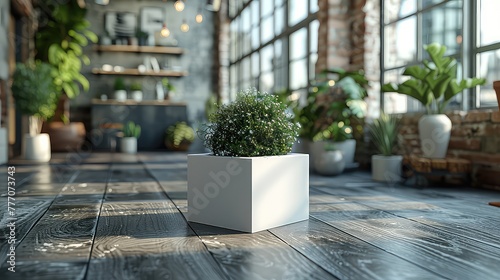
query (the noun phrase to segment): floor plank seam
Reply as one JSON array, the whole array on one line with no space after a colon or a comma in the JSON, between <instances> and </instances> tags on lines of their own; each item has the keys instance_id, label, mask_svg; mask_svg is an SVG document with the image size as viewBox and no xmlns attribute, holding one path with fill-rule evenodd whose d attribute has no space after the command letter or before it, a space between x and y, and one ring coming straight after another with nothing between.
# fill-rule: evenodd
<instances>
[{"instance_id":1,"label":"floor plank seam","mask_svg":"<svg viewBox=\"0 0 500 280\"><path fill-rule=\"evenodd\" d=\"M96 223L95 224L93 231L93 235L87 262L83 279L87 279L89 269L92 258L92 254L94 249L95 240L97 235L97 231L102 212L106 194L108 189L108 185L112 175L112 165L110 162L108 165L108 172L106 181L104 191L102 195L101 203L100 205Z\"/></svg>"},{"instance_id":2,"label":"floor plank seam","mask_svg":"<svg viewBox=\"0 0 500 280\"><path fill-rule=\"evenodd\" d=\"M158 179L149 168L148 169L147 163L140 159L139 160L143 165L148 174L152 177L159 186L162 191L175 207L186 223L187 225L196 236L199 240L205 249L210 255L214 261L218 266L221 272L225 275L227 280L231 279L217 259L214 255L209 249L207 245L203 241L202 237L198 234L189 222L185 216L179 208L179 207L163 188L161 185L160 181Z\"/></svg>"},{"instance_id":3,"label":"floor plank seam","mask_svg":"<svg viewBox=\"0 0 500 280\"><path fill-rule=\"evenodd\" d=\"M297 252L297 253L301 255L312 263L316 265L322 269L325 272L340 280L341 278L338 276L332 273L325 268L319 263L316 262L298 250L293 246L277 235L272 232L272 229L268 230L267 230L270 234L274 236L279 240L288 246L293 250Z\"/></svg>"}]
</instances>

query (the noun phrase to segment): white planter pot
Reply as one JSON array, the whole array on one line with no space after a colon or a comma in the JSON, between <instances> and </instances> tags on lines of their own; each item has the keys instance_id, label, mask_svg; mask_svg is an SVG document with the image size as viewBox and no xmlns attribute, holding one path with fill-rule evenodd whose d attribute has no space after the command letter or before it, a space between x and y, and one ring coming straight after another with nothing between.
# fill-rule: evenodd
<instances>
[{"instance_id":1,"label":"white planter pot","mask_svg":"<svg viewBox=\"0 0 500 280\"><path fill-rule=\"evenodd\" d=\"M403 157L400 155L385 156L381 155L372 155L372 179L376 181L389 182L397 182L401 181L402 163Z\"/></svg>"},{"instance_id":2,"label":"white planter pot","mask_svg":"<svg viewBox=\"0 0 500 280\"><path fill-rule=\"evenodd\" d=\"M317 173L321 175L330 176L337 175L343 172L345 165L342 152L338 150L332 151L325 151L317 157L315 157L314 162L314 166Z\"/></svg>"},{"instance_id":3,"label":"white planter pot","mask_svg":"<svg viewBox=\"0 0 500 280\"><path fill-rule=\"evenodd\" d=\"M420 140L422 151L424 156L430 158L445 158L450 138L452 123L448 116L444 114L438 114L436 115L425 115L421 117L418 124Z\"/></svg>"},{"instance_id":4,"label":"white planter pot","mask_svg":"<svg viewBox=\"0 0 500 280\"><path fill-rule=\"evenodd\" d=\"M133 100L137 101L138 102L142 101L143 97L143 95L142 91L132 91L131 95Z\"/></svg>"},{"instance_id":5,"label":"white planter pot","mask_svg":"<svg viewBox=\"0 0 500 280\"><path fill-rule=\"evenodd\" d=\"M134 154L137 152L137 138L133 137L123 137L122 139L121 137L120 148L121 152L125 153Z\"/></svg>"},{"instance_id":6,"label":"white planter pot","mask_svg":"<svg viewBox=\"0 0 500 280\"><path fill-rule=\"evenodd\" d=\"M126 90L116 90L114 93L115 98L117 101L121 101L122 102L127 100L127 94Z\"/></svg>"},{"instance_id":7,"label":"white planter pot","mask_svg":"<svg viewBox=\"0 0 500 280\"><path fill-rule=\"evenodd\" d=\"M225 157L202 154L188 155L188 221L195 222L246 232L255 232L308 219L309 213L309 189L308 154L293 154L264 157Z\"/></svg>"},{"instance_id":8,"label":"white planter pot","mask_svg":"<svg viewBox=\"0 0 500 280\"><path fill-rule=\"evenodd\" d=\"M48 162L51 158L51 153L50 138L47 133L43 133L33 136L26 134L24 136L22 151L23 156L24 154L24 159L32 161L43 162Z\"/></svg>"},{"instance_id":9,"label":"white planter pot","mask_svg":"<svg viewBox=\"0 0 500 280\"><path fill-rule=\"evenodd\" d=\"M325 151L325 146L328 145L333 144L336 150L338 150L342 152L344 162L346 166L352 165L354 163L354 159L356 147L356 140L352 139L349 139L344 141L338 142L326 141L322 141L312 142L310 146L311 154L313 158L312 162L314 162L316 158L320 157Z\"/></svg>"}]
</instances>

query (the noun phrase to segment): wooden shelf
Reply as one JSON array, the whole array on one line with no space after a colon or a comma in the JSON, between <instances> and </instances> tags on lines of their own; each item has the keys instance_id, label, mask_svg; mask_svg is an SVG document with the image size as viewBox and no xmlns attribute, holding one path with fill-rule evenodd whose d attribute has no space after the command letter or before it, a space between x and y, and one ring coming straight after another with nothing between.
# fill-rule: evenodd
<instances>
[{"instance_id":1,"label":"wooden shelf","mask_svg":"<svg viewBox=\"0 0 500 280\"><path fill-rule=\"evenodd\" d=\"M143 72L139 72L138 69L123 69L125 70L119 72L113 71L105 71L99 68L93 68L91 73L98 75L117 75L140 76L148 76L171 77L178 77L187 76L189 72L185 71L163 70L158 71L160 72L149 71Z\"/></svg>"},{"instance_id":2,"label":"wooden shelf","mask_svg":"<svg viewBox=\"0 0 500 280\"><path fill-rule=\"evenodd\" d=\"M170 54L180 55L184 53L184 49L177 47L173 47L151 46L143 46L121 45L95 45L94 48L96 51L107 52L124 52L147 53Z\"/></svg>"}]
</instances>

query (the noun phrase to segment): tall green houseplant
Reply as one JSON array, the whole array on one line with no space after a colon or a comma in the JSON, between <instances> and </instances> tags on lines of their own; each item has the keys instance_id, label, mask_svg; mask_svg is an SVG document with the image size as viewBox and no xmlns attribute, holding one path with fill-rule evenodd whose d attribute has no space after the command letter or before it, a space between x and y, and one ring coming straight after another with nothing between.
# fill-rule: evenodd
<instances>
[{"instance_id":1,"label":"tall green houseplant","mask_svg":"<svg viewBox=\"0 0 500 280\"><path fill-rule=\"evenodd\" d=\"M445 57L446 46L436 43L423 46L431 60L423 60L421 65L408 66L404 71L402 75L410 78L401 84L389 83L383 85L382 92L395 92L413 97L421 103L426 109L428 114L442 114L452 98L465 89L471 88L484 84L487 80L480 78L470 78L459 80L457 78L457 70L458 64L455 58L449 57Z\"/></svg>"},{"instance_id":2,"label":"tall green houseplant","mask_svg":"<svg viewBox=\"0 0 500 280\"><path fill-rule=\"evenodd\" d=\"M42 12L40 15L39 21L46 24L41 24L36 35L36 40L37 58L54 66L55 69L53 73L54 81L57 90L60 94L65 93L69 99L74 98L80 94L80 87L86 92L89 88L89 82L81 72L82 66L90 64L90 59L83 52L83 48L91 42L97 42L97 36L89 29L90 23L85 18L87 10L79 6L76 0L70 0L63 4L59 1L54 0L38 1Z\"/></svg>"}]
</instances>

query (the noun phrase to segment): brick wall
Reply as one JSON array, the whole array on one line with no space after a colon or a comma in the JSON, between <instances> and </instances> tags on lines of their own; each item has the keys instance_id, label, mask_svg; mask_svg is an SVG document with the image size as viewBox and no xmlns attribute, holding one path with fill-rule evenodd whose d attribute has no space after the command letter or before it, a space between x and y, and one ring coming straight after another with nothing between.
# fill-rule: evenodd
<instances>
[{"instance_id":1,"label":"brick wall","mask_svg":"<svg viewBox=\"0 0 500 280\"><path fill-rule=\"evenodd\" d=\"M472 176L474 185L480 186L500 188L500 111L486 110L465 112L461 111L455 111L447 113L453 124L448 150L448 156L462 158L470 160L473 166ZM422 114L404 114L402 120L402 126L400 132L402 136L403 140L400 153L407 154L422 154L418 135L418 120Z\"/></svg>"}]
</instances>

